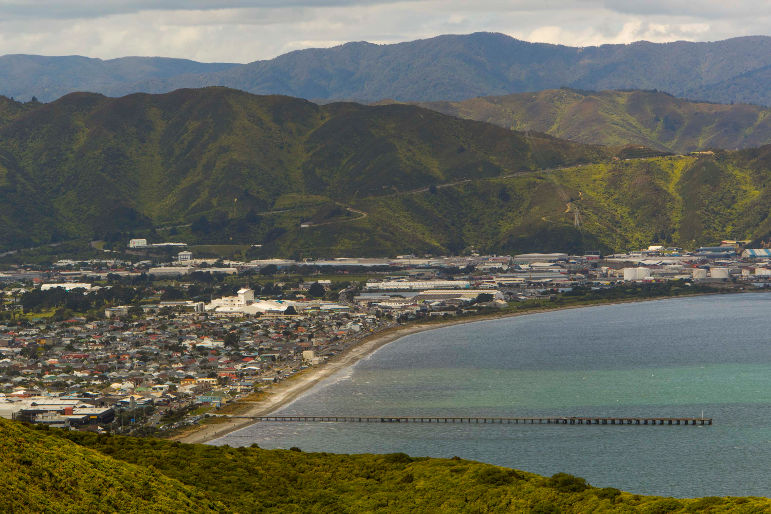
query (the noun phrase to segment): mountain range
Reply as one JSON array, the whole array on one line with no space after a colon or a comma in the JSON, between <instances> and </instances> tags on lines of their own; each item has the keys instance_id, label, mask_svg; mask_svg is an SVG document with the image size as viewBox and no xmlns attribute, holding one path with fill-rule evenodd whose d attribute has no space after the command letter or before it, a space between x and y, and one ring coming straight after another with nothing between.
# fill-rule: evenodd
<instances>
[{"instance_id":1,"label":"mountain range","mask_svg":"<svg viewBox=\"0 0 771 514\"><path fill-rule=\"evenodd\" d=\"M189 60L154 57L128 57L106 60L76 56L53 57L36 55L13 54L0 56L0 95L18 99L29 100L33 97L40 101L48 102L72 92L97 92L112 96L122 96L129 93L142 91L140 84L149 84L155 81L167 80L173 77L219 72L237 65L232 64L204 63Z\"/></svg>"},{"instance_id":2,"label":"mountain range","mask_svg":"<svg viewBox=\"0 0 771 514\"><path fill-rule=\"evenodd\" d=\"M401 101L455 101L475 97L567 87L590 90L619 89L657 89L676 96L725 103L771 104L771 90L767 86L771 77L771 38L763 36L743 37L714 42L638 43L581 47L526 42L497 33L476 33L467 35L445 35L428 39L388 45L355 42L328 49L309 49L292 52L272 59L243 64L207 64L175 59L145 58L125 58L104 61L79 57L51 57L15 55L0 56L0 94L26 100L33 96L42 101L50 101L71 92L86 91L118 96L136 92L162 93L181 88L225 86L257 94L280 94L316 100L351 100L371 102L389 98Z\"/></svg>"},{"instance_id":3,"label":"mountain range","mask_svg":"<svg viewBox=\"0 0 771 514\"><path fill-rule=\"evenodd\" d=\"M181 239L193 243L260 243L264 254L293 256L392 255L399 253L457 253L474 249L487 252L626 250L653 243L693 246L726 239L761 239L771 234L771 146L739 151L673 157L640 146L608 147L571 142L534 132L518 132L487 123L465 120L413 105L370 106L352 103L317 104L284 96L259 96L224 88L207 88L156 95L136 94L116 99L88 93L71 94L49 104L0 101L0 247L10 249L83 237L120 241L132 236Z\"/></svg>"}]
</instances>

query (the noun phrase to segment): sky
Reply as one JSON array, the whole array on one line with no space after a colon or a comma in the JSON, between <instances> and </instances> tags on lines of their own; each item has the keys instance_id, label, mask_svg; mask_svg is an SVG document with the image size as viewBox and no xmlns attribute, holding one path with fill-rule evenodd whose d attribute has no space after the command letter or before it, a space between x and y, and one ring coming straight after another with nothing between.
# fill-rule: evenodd
<instances>
[{"instance_id":1,"label":"sky","mask_svg":"<svg viewBox=\"0 0 771 514\"><path fill-rule=\"evenodd\" d=\"M289 51L312 47L329 47L351 41L366 41L385 44L431 37L442 34L464 34L481 31L498 32L528 41L583 46L644 40L658 42L682 40L711 41L746 35L771 35L771 2L764 0L414 0L218 0L0 0L0 54L81 55L106 59L131 55L176 57L208 62L247 62L271 58Z\"/></svg>"}]
</instances>

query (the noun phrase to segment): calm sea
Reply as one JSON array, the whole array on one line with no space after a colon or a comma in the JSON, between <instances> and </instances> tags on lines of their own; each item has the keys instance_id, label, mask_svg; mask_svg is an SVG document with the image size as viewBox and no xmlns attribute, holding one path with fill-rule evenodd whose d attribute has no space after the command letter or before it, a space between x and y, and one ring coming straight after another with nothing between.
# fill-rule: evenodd
<instances>
[{"instance_id":1,"label":"calm sea","mask_svg":"<svg viewBox=\"0 0 771 514\"><path fill-rule=\"evenodd\" d=\"M255 442L265 448L299 447L304 450L349 453L405 452L414 456L461 457L544 474L566 472L581 476L597 487L611 486L637 493L684 497L722 495L771 495L771 293L698 297L576 309L447 327L408 336L385 346L364 360L330 378L282 410L281 414L484 416L575 415L664 416L713 417L712 427L675 426L427 425L300 423L254 425L224 437L213 444L247 445Z\"/></svg>"}]
</instances>

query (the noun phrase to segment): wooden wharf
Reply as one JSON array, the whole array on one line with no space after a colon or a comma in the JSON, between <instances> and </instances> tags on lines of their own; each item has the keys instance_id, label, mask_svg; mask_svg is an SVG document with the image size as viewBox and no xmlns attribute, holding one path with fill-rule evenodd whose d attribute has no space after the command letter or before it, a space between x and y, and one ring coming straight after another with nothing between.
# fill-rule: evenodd
<instances>
[{"instance_id":1,"label":"wooden wharf","mask_svg":"<svg viewBox=\"0 0 771 514\"><path fill-rule=\"evenodd\" d=\"M297 416L293 415L279 416L259 416L221 415L219 416L235 419L248 419L258 422L298 422L302 423L323 422L350 423L453 423L476 424L546 424L569 425L681 425L698 426L708 426L713 424L712 418L670 417L540 417L439 417L413 416Z\"/></svg>"}]
</instances>

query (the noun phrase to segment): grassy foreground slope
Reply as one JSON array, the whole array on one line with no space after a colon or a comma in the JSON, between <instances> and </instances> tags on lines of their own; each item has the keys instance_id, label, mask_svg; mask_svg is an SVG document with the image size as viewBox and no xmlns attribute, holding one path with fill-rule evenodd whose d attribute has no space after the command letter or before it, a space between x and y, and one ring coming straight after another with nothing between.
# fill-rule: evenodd
<instances>
[{"instance_id":1,"label":"grassy foreground slope","mask_svg":"<svg viewBox=\"0 0 771 514\"><path fill-rule=\"evenodd\" d=\"M206 494L169 477L155 469L116 460L95 450L79 446L55 434L30 429L20 424L0 418L0 512L123 512L132 511L181 512L187 511L212 512L223 510L223 506L209 498Z\"/></svg>"},{"instance_id":2,"label":"grassy foreground slope","mask_svg":"<svg viewBox=\"0 0 771 514\"><path fill-rule=\"evenodd\" d=\"M425 102L418 105L462 118L488 122L515 130L532 130L549 134L556 137L585 143L611 145L639 144L665 151L681 153L709 149L733 149L753 147L771 143L771 111L766 107L744 104L728 105L684 100L662 92L648 91L583 91L564 88L500 96L481 97L453 102Z\"/></svg>"},{"instance_id":3,"label":"grassy foreground slope","mask_svg":"<svg viewBox=\"0 0 771 514\"><path fill-rule=\"evenodd\" d=\"M199 512L213 509L225 512L627 512L763 512L771 509L771 500L763 498L728 498L678 499L632 495L615 489L590 487L583 479L559 473L550 479L529 473L458 459L413 458L403 454L375 455L346 455L179 444L166 441L27 428L0 419L0 436L4 452L2 480L0 484L0 508L21 511L177 511ZM118 488L103 504L93 503L89 492L110 481ZM121 485L134 488L134 503L108 503L112 496L122 493ZM175 502L178 491L187 491L197 503L184 505ZM6 491L7 484L21 482L27 486ZM51 503L57 498L68 499L68 504ZM85 473L85 480L72 476L73 472ZM135 471L133 477L122 476L126 469ZM59 482L73 484L62 490ZM40 456L27 456L37 450ZM81 467L73 470L73 461Z\"/></svg>"}]
</instances>

